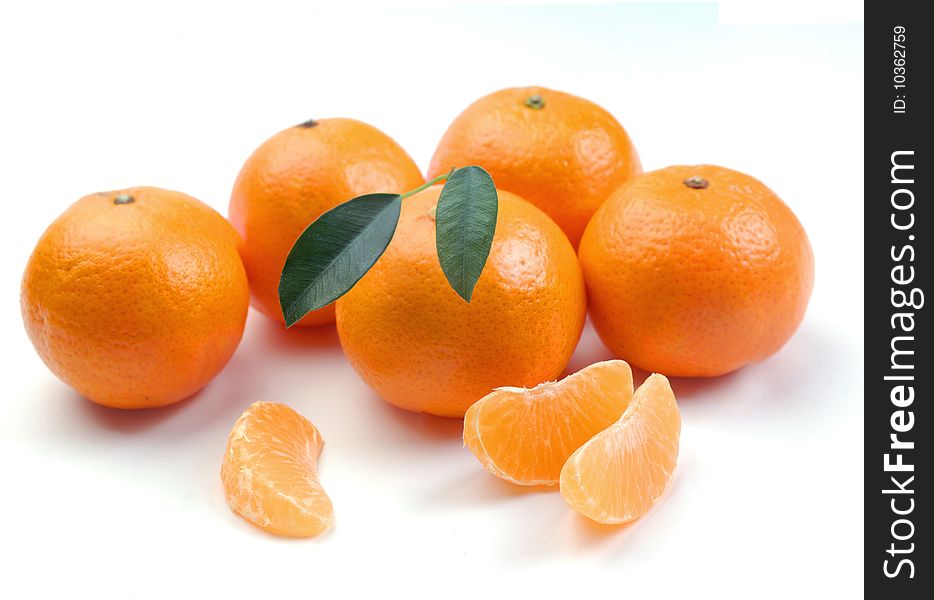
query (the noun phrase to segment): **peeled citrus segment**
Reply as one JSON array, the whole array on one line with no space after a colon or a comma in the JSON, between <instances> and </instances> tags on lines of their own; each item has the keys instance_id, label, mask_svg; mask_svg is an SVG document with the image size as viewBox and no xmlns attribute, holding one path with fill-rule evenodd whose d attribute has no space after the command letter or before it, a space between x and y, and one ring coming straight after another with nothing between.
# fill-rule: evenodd
<instances>
[{"instance_id":1,"label":"peeled citrus segment","mask_svg":"<svg viewBox=\"0 0 934 600\"><path fill-rule=\"evenodd\" d=\"M308 420L286 405L268 402L257 402L250 406L238 419L231 432L222 465L221 476L228 505L238 515L273 534L294 537L307 537L315 535L331 525L333 518L332 503L319 482L317 474L317 460L325 444L318 431Z\"/></svg>"},{"instance_id":2,"label":"peeled citrus segment","mask_svg":"<svg viewBox=\"0 0 934 600\"><path fill-rule=\"evenodd\" d=\"M520 485L557 485L563 464L577 448L620 418L634 393L630 366L620 359L592 364L558 382L547 382L530 389L511 387L498 388L472 405L465 415L463 442L492 474Z\"/></svg>"},{"instance_id":3,"label":"peeled citrus segment","mask_svg":"<svg viewBox=\"0 0 934 600\"><path fill-rule=\"evenodd\" d=\"M634 520L644 515L665 492L675 468L678 454L681 422L676 400L666 377L654 373L636 390L626 411L618 421L582 445L567 461L560 473L560 490L563 497L575 510L597 522L607 524L618 524Z\"/></svg>"}]
</instances>

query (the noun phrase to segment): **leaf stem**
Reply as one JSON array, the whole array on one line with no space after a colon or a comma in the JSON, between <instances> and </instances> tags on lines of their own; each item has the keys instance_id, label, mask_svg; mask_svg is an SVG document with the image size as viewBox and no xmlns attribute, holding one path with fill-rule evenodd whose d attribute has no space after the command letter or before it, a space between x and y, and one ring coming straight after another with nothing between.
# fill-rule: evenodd
<instances>
[{"instance_id":1,"label":"leaf stem","mask_svg":"<svg viewBox=\"0 0 934 600\"><path fill-rule=\"evenodd\" d=\"M422 185L408 192L404 193L400 195L400 199L404 199L413 195L437 183L450 177L457 168L452 168L449 172L438 176L428 181Z\"/></svg>"}]
</instances>

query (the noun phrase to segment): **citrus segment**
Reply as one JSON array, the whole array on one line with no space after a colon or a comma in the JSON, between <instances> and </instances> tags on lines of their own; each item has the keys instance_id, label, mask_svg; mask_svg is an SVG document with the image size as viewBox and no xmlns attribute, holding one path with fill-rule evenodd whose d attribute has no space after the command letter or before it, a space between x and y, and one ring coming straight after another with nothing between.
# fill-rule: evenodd
<instances>
[{"instance_id":1,"label":"citrus segment","mask_svg":"<svg viewBox=\"0 0 934 600\"><path fill-rule=\"evenodd\" d=\"M560 490L563 497L576 511L597 522L607 524L618 524L634 520L645 514L666 490L677 463L681 422L676 400L666 377L654 373L636 390L626 411L618 421L582 445L567 461L560 473Z\"/></svg>"},{"instance_id":2,"label":"citrus segment","mask_svg":"<svg viewBox=\"0 0 934 600\"><path fill-rule=\"evenodd\" d=\"M557 382L547 382L530 389L513 387L498 388L471 406L466 413L463 438L465 444L491 473L508 481L521 485L557 485L562 466L574 451L593 436L615 422L623 413L633 394L632 374L628 364L620 359L593 364Z\"/></svg>"},{"instance_id":3,"label":"citrus segment","mask_svg":"<svg viewBox=\"0 0 934 600\"><path fill-rule=\"evenodd\" d=\"M279 403L257 402L250 406L239 418L231 431L221 470L221 476L228 505L238 515L273 534L294 537L309 537L321 532L331 524L333 516L332 503L319 482L317 474L317 461L324 443L317 429L305 418L289 407Z\"/></svg>"}]
</instances>

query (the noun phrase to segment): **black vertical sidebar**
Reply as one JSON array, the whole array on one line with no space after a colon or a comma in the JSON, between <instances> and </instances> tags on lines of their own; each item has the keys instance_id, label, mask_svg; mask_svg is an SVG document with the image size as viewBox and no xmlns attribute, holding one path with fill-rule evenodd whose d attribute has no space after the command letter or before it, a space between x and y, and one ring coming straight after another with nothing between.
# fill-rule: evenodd
<instances>
[{"instance_id":1,"label":"black vertical sidebar","mask_svg":"<svg viewBox=\"0 0 934 600\"><path fill-rule=\"evenodd\" d=\"M921 487L931 488L931 478L927 476L930 445L934 442L929 421L934 363L931 359L931 332L925 295L934 270L930 253L932 185L934 174L932 158L934 110L930 81L933 64L931 53L934 25L921 14L930 10L925 2L871 1L866 4L865 27L865 357L865 585L867 598L920 599L922 588L931 589L932 567L923 557L927 557L929 495L920 492Z\"/></svg>"}]
</instances>

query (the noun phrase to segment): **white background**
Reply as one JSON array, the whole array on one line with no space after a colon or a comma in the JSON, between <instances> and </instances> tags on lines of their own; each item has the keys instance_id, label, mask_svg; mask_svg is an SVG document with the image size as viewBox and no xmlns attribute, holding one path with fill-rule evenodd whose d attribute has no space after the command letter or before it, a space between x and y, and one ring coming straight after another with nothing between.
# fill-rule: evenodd
<instances>
[{"instance_id":1,"label":"white background","mask_svg":"<svg viewBox=\"0 0 934 600\"><path fill-rule=\"evenodd\" d=\"M4 398L0 405L0 565L0 597L164 598L213 597L343 597L352 592L444 598L598 591L616 597L714 596L722 598L857 597L862 581L862 172L862 3L802 10L722 6L719 22L716 5L349 9L338 11L272 3L200 5L164 1L149 7L77 3L27 3L0 8L0 175L3 193L0 317ZM599 528L570 511L556 492L517 489L488 475L460 442L460 423L392 409L372 394L343 360L333 328L287 333L251 311L242 345L224 372L195 398L168 409L135 413L102 409L78 397L48 372L26 339L19 311L19 281L29 253L43 230L67 205L88 192L149 184L186 191L225 213L229 191L241 163L258 144L278 130L311 117L349 116L371 122L397 139L424 169L444 128L471 100L503 86L545 85L587 97L610 109L630 131L647 170L677 163L713 162L754 174L774 189L797 213L810 235L816 257L816 286L807 316L797 335L773 358L717 380L673 380L684 421L678 470L668 497L640 522L624 528ZM314 421L327 440L320 475L336 507L336 527L316 540L294 541L272 538L233 515L225 505L217 473L229 428L242 410L256 399L286 402ZM572 365L574 370L608 355L588 326ZM758 14L792 24L756 24Z\"/></svg>"}]
</instances>

